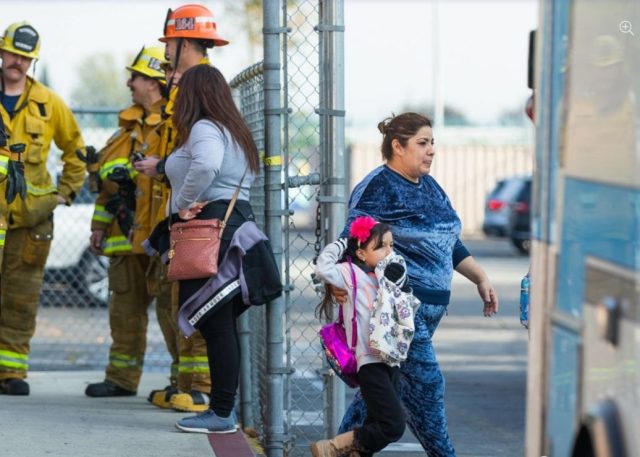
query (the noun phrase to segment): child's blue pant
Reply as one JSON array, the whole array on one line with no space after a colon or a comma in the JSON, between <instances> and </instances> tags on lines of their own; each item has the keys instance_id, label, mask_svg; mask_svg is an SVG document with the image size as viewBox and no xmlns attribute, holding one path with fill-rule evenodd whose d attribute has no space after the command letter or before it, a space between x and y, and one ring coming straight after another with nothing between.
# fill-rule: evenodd
<instances>
[{"instance_id":1,"label":"child's blue pant","mask_svg":"<svg viewBox=\"0 0 640 457\"><path fill-rule=\"evenodd\" d=\"M414 434L430 457L456 457L455 451L449 437L444 402L444 379L440 370L432 343L432 337L441 319L447 310L446 306L422 303L415 315L415 334L406 360L401 366L400 393L407 415L407 423ZM366 417L366 407L359 391L347 410L338 432L343 433L361 425Z\"/></svg>"}]
</instances>

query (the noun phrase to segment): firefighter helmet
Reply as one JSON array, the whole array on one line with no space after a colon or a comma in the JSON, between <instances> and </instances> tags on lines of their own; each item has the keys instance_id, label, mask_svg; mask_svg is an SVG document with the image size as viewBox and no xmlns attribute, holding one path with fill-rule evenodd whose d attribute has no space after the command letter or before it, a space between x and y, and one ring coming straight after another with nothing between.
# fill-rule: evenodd
<instances>
[{"instance_id":1,"label":"firefighter helmet","mask_svg":"<svg viewBox=\"0 0 640 457\"><path fill-rule=\"evenodd\" d=\"M39 59L40 38L38 32L27 21L10 24L5 31L4 35L0 40L0 49L11 53L16 54L33 59Z\"/></svg>"},{"instance_id":2,"label":"firefighter helmet","mask_svg":"<svg viewBox=\"0 0 640 457\"><path fill-rule=\"evenodd\" d=\"M159 46L149 47L144 47L144 45L131 64L125 68L132 72L138 73L150 78L158 80L162 84L166 84L164 69L167 62L164 53L164 47Z\"/></svg>"},{"instance_id":3,"label":"firefighter helmet","mask_svg":"<svg viewBox=\"0 0 640 457\"><path fill-rule=\"evenodd\" d=\"M208 42L213 46L223 46L229 43L218 34L216 24L213 19L213 15L209 9L202 5L194 4L188 4L180 7L175 10L168 9L164 27L164 36L158 40L162 42L174 38L184 38L202 40Z\"/></svg>"}]
</instances>

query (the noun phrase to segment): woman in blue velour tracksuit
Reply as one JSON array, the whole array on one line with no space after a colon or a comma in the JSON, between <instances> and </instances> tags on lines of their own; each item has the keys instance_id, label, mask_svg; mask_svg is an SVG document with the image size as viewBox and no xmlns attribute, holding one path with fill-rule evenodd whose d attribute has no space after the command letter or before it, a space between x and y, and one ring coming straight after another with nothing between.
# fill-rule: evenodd
<instances>
[{"instance_id":1,"label":"woman in blue velour tracksuit","mask_svg":"<svg viewBox=\"0 0 640 457\"><path fill-rule=\"evenodd\" d=\"M410 285L421 303L415 315L415 333L406 361L401 367L401 397L408 414L407 423L430 457L455 457L455 452L448 434L444 402L444 380L438 364L432 342L433 335L448 306L452 276L454 269L477 285L478 292L484 304L483 312L486 317L498 312L498 298L486 274L460 241L461 223L446 194L429 174L435 153L431 120L417 113L404 113L381 122L378 127L383 135L382 154L386 163L369 173L355 188L350 197L348 218L345 233L353 219L359 216L368 215L379 221L389 224L394 234L394 249L406 259ZM339 432L344 433L361 424L366 416L366 407L359 393L345 414ZM340 299L341 291L335 290L336 298Z\"/></svg>"}]
</instances>

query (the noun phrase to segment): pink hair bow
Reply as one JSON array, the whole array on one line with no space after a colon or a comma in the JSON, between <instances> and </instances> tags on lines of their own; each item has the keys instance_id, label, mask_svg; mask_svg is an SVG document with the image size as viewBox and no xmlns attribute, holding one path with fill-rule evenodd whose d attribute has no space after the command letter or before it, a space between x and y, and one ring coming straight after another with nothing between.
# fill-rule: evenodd
<instances>
[{"instance_id":1,"label":"pink hair bow","mask_svg":"<svg viewBox=\"0 0 640 457\"><path fill-rule=\"evenodd\" d=\"M360 243L364 243L370 236L371 229L378 223L376 220L369 216L361 216L356 218L355 218L350 227L349 233L349 237L354 238Z\"/></svg>"}]
</instances>

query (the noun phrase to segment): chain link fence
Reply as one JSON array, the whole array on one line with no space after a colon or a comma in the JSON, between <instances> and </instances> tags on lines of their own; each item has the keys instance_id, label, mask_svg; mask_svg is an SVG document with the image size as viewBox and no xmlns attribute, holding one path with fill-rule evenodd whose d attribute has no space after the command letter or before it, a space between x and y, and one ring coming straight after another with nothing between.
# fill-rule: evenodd
<instances>
[{"instance_id":1,"label":"chain link fence","mask_svg":"<svg viewBox=\"0 0 640 457\"><path fill-rule=\"evenodd\" d=\"M283 95L282 158L283 170L280 184L283 189L283 214L287 216L282 235L283 282L286 286L284 325L284 411L285 433L283 438L285 455L306 455L309 442L320 438L325 430L322 375L323 359L317 335L319 322L314 316L314 307L319 300L312 280L313 262L322 244L319 222L318 203L320 176L320 117L317 113L320 97L320 66L318 26L320 5L318 1L296 1L282 6L280 32L287 32L282 39L283 73L281 82ZM241 395L243 423L256 429L264 442L268 442L266 425L269 419L268 407L276 407L268 397L267 378L270 374L267 365L266 329L264 325L268 318L261 307L251 311L240 323L241 336L250 329L250 336L242 341L250 343L250 360L243 360L241 378ZM251 128L260 150L264 145L264 123L263 101L259 95L262 88L262 63L258 63L240 73L232 81L243 116ZM251 194L254 211L258 212L258 202Z\"/></svg>"},{"instance_id":2,"label":"chain link fence","mask_svg":"<svg viewBox=\"0 0 640 457\"><path fill-rule=\"evenodd\" d=\"M322 376L323 356L318 337L319 323L314 314L314 309L319 300L312 279L315 258L322 244L318 206L321 163L320 150L320 117L317 113L320 103L320 69L323 64L320 60L319 36L316 28L320 20L320 1L299 1L289 7L283 19L290 32L283 41L285 90L285 102L288 109L284 142L285 170L287 178L293 178L287 189L287 204L293 214L285 228L285 280L291 287L285 299L285 351L287 367L290 374L285 381L285 416L289 455L294 456L307 455L309 442L322 438L325 426L324 416L326 409Z\"/></svg>"},{"instance_id":3,"label":"chain link fence","mask_svg":"<svg viewBox=\"0 0 640 457\"><path fill-rule=\"evenodd\" d=\"M111 340L107 307L109 296L107 270L109 262L108 258L91 253L89 249L90 230L95 198L85 185L71 206L58 206L54 212L54 237L46 266L35 335L31 341L30 370L101 370L106 367ZM101 148L118 127L118 111L114 109L76 109L74 113L79 124L86 144ZM156 319L150 318L149 323L147 347L144 364L146 370L168 371L171 361ZM61 171L60 152L54 146L49 157L48 168L53 177L58 176ZM149 312L153 315L153 304Z\"/></svg>"},{"instance_id":4,"label":"chain link fence","mask_svg":"<svg viewBox=\"0 0 640 457\"><path fill-rule=\"evenodd\" d=\"M263 438L268 395L265 378L267 371L266 328L266 307L252 307L240 317L238 322L241 350L240 398L241 406L240 411L243 425L257 430ZM230 84L234 92L234 97L251 132L262 159L264 160L265 136L263 62L258 62L243 71L231 80ZM250 196L250 201L256 217L256 223L265 231L266 204L265 199L265 176L262 170L253 183Z\"/></svg>"},{"instance_id":5,"label":"chain link fence","mask_svg":"<svg viewBox=\"0 0 640 457\"><path fill-rule=\"evenodd\" d=\"M90 224L96 195L92 194L85 183L71 207L59 206L54 212L54 239L47 262L41 304L46 307L106 307L108 299L108 284L106 277L108 262L106 258L96 256L89 251ZM118 127L118 110L100 109L91 110L77 109L74 114L80 126L86 144L100 148ZM49 156L48 170L56 180L62 171L59 151L53 146Z\"/></svg>"}]
</instances>

